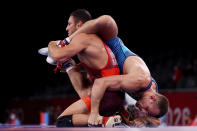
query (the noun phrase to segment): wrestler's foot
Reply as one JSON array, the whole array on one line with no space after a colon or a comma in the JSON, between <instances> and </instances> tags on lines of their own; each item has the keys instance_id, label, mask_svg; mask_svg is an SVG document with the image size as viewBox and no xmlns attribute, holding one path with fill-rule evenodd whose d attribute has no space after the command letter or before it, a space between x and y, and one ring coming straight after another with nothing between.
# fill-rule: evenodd
<instances>
[{"instance_id":1,"label":"wrestler's foot","mask_svg":"<svg viewBox=\"0 0 197 131\"><path fill-rule=\"evenodd\" d=\"M46 59L47 63L48 63L52 65L57 65L57 62L53 60L49 55Z\"/></svg>"},{"instance_id":2,"label":"wrestler's foot","mask_svg":"<svg viewBox=\"0 0 197 131\"><path fill-rule=\"evenodd\" d=\"M59 47L63 47L69 44L70 42L69 37L68 37L63 40L57 42L56 45ZM38 50L39 55L40 54L43 55L48 56L48 47L45 47Z\"/></svg>"},{"instance_id":3,"label":"wrestler's foot","mask_svg":"<svg viewBox=\"0 0 197 131\"><path fill-rule=\"evenodd\" d=\"M55 61L49 56L48 51L48 47L45 47L40 49L39 48L38 53L42 55L48 56L46 59L47 63L51 64L52 65L56 65L58 63Z\"/></svg>"},{"instance_id":4,"label":"wrestler's foot","mask_svg":"<svg viewBox=\"0 0 197 131\"><path fill-rule=\"evenodd\" d=\"M121 116L119 115L113 115L115 116L107 117L103 117L103 122L102 126L105 127L110 128L120 124L122 120L121 121Z\"/></svg>"},{"instance_id":5,"label":"wrestler's foot","mask_svg":"<svg viewBox=\"0 0 197 131\"><path fill-rule=\"evenodd\" d=\"M48 56L48 47L45 47L38 50L39 55L40 54L43 55Z\"/></svg>"}]
</instances>

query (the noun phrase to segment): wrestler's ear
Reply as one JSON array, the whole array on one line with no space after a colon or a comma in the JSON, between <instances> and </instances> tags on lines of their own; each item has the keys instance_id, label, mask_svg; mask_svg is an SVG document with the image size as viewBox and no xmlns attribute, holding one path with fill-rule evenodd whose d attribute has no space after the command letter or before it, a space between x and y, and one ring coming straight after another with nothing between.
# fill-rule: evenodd
<instances>
[{"instance_id":1,"label":"wrestler's ear","mask_svg":"<svg viewBox=\"0 0 197 131\"><path fill-rule=\"evenodd\" d=\"M80 28L83 24L83 22L81 21L79 21L76 26L78 28Z\"/></svg>"},{"instance_id":2,"label":"wrestler's ear","mask_svg":"<svg viewBox=\"0 0 197 131\"><path fill-rule=\"evenodd\" d=\"M152 95L150 96L151 100L156 101L156 95Z\"/></svg>"}]
</instances>

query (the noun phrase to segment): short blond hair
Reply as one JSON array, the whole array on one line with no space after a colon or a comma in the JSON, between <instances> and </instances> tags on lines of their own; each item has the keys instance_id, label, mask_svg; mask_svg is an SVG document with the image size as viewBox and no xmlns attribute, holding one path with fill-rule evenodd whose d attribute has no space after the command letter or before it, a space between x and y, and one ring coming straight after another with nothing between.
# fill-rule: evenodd
<instances>
[{"instance_id":1,"label":"short blond hair","mask_svg":"<svg viewBox=\"0 0 197 131\"><path fill-rule=\"evenodd\" d=\"M159 118L163 116L168 112L169 102L166 96L162 95L158 93L156 95L157 100L156 105L157 106L159 110L159 114L155 115L156 118Z\"/></svg>"}]
</instances>

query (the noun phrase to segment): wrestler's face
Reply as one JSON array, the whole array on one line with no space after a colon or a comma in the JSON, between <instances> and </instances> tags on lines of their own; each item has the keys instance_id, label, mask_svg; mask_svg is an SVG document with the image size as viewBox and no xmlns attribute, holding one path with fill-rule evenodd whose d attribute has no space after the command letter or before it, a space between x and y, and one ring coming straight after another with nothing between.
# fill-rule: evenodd
<instances>
[{"instance_id":1,"label":"wrestler's face","mask_svg":"<svg viewBox=\"0 0 197 131\"><path fill-rule=\"evenodd\" d=\"M68 22L68 26L67 24L66 31L68 32L68 36L72 35L79 27L79 22L76 22L73 16L70 16Z\"/></svg>"},{"instance_id":2,"label":"wrestler's face","mask_svg":"<svg viewBox=\"0 0 197 131\"><path fill-rule=\"evenodd\" d=\"M142 114L149 116L154 116L158 114L159 112L159 110L155 103L156 101L154 97L155 96L148 96L144 97L136 103L136 106Z\"/></svg>"}]
</instances>

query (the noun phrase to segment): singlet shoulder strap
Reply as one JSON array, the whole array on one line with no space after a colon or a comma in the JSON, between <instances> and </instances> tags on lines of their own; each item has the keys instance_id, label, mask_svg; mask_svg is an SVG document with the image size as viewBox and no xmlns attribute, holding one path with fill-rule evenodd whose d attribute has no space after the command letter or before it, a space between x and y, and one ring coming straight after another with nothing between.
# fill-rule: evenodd
<instances>
[{"instance_id":1,"label":"singlet shoulder strap","mask_svg":"<svg viewBox=\"0 0 197 131\"><path fill-rule=\"evenodd\" d=\"M158 92L158 85L154 78L151 77L153 83L154 82L156 86L156 92Z\"/></svg>"},{"instance_id":2,"label":"singlet shoulder strap","mask_svg":"<svg viewBox=\"0 0 197 131\"><path fill-rule=\"evenodd\" d=\"M145 88L138 90L137 93L143 92L151 88L152 84L152 82L154 82L156 86L156 92L158 92L158 86L155 80L153 80L155 79L151 77L151 80L148 86Z\"/></svg>"}]
</instances>

